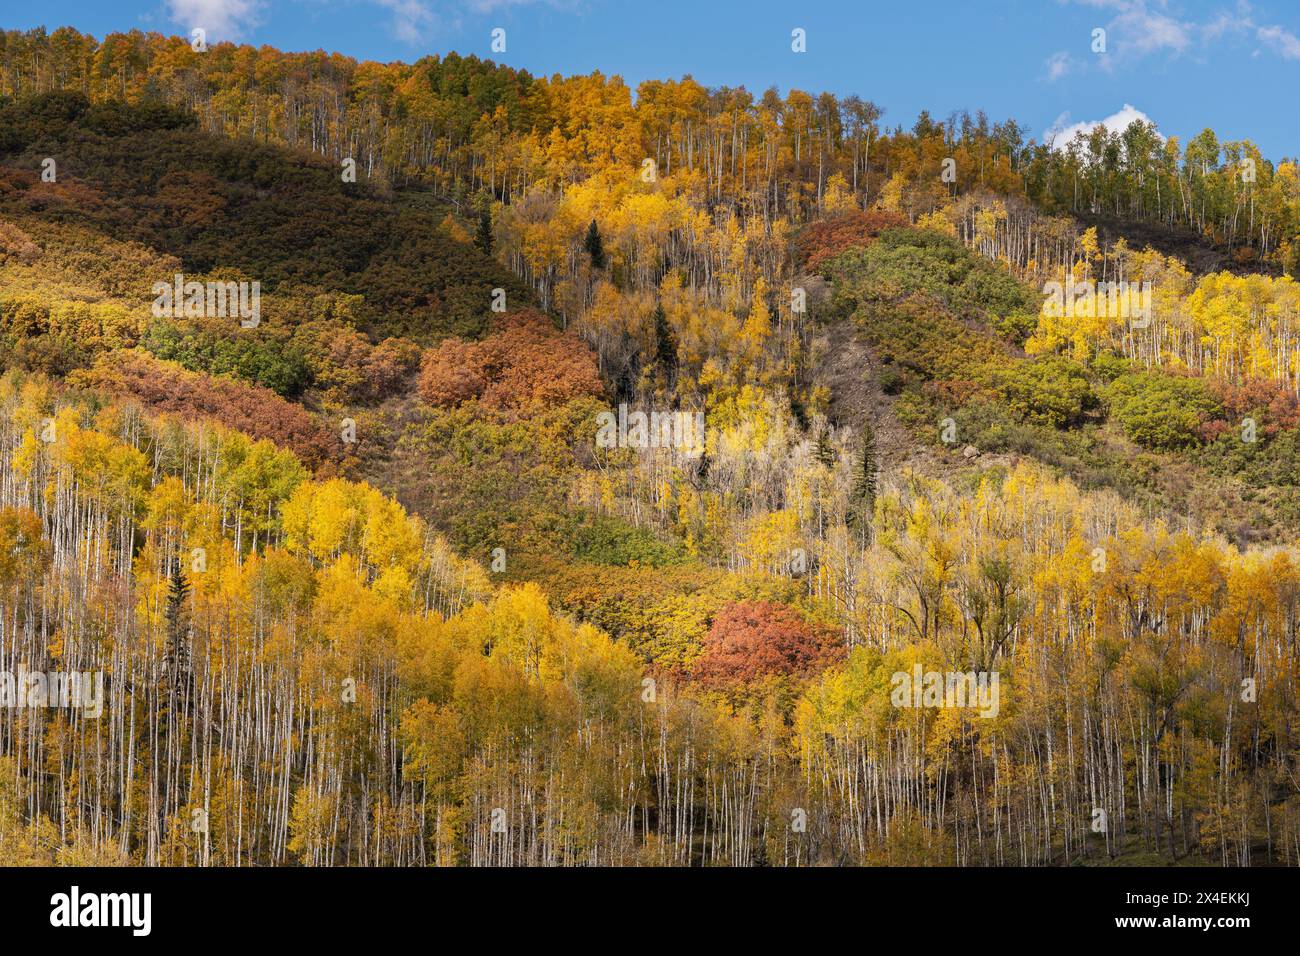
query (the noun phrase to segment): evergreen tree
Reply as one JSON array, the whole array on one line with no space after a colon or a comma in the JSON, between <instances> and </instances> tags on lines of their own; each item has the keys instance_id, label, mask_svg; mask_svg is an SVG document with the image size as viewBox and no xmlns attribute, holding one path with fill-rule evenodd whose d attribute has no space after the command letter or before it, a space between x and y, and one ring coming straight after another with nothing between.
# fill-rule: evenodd
<instances>
[{"instance_id":1,"label":"evergreen tree","mask_svg":"<svg viewBox=\"0 0 1300 956\"><path fill-rule=\"evenodd\" d=\"M493 236L490 211L485 208L480 214L478 225L474 240L475 245L486 255L491 255L493 247Z\"/></svg>"},{"instance_id":2,"label":"evergreen tree","mask_svg":"<svg viewBox=\"0 0 1300 956\"><path fill-rule=\"evenodd\" d=\"M861 449L850 509L847 518L851 527L869 528L874 515L874 509L878 488L878 463L874 431L869 423L864 423Z\"/></svg>"},{"instance_id":3,"label":"evergreen tree","mask_svg":"<svg viewBox=\"0 0 1300 956\"><path fill-rule=\"evenodd\" d=\"M590 224L584 242L584 249L589 255L592 267L599 270L605 270L607 261L602 239L596 222L593 218Z\"/></svg>"},{"instance_id":4,"label":"evergreen tree","mask_svg":"<svg viewBox=\"0 0 1300 956\"><path fill-rule=\"evenodd\" d=\"M672 329L668 322L662 304L656 306L653 320L656 343L656 362L663 371L666 380L670 386L675 381L677 369L677 342Z\"/></svg>"},{"instance_id":5,"label":"evergreen tree","mask_svg":"<svg viewBox=\"0 0 1300 956\"><path fill-rule=\"evenodd\" d=\"M170 581L165 614L167 637L164 664L174 687L178 683L181 676L189 671L188 618L186 606L191 587L178 560L173 567Z\"/></svg>"}]
</instances>

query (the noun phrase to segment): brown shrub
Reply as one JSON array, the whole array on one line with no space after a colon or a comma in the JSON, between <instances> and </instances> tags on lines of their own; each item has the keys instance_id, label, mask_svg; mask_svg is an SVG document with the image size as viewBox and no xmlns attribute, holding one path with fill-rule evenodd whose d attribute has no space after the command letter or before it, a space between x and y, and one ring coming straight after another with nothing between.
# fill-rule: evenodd
<instances>
[{"instance_id":1,"label":"brown shrub","mask_svg":"<svg viewBox=\"0 0 1300 956\"><path fill-rule=\"evenodd\" d=\"M547 317L534 310L523 310L506 317L500 330L476 343L451 338L425 353L418 387L421 397L433 405L454 406L476 398L489 410L510 414L525 412L540 407L560 404L585 395L604 394L594 352L571 333L558 332Z\"/></svg>"},{"instance_id":2,"label":"brown shrub","mask_svg":"<svg viewBox=\"0 0 1300 956\"><path fill-rule=\"evenodd\" d=\"M0 263L4 263L7 259L12 259L24 265L29 265L33 263L39 258L41 251L28 235L15 224L0 219Z\"/></svg>"},{"instance_id":3,"label":"brown shrub","mask_svg":"<svg viewBox=\"0 0 1300 956\"><path fill-rule=\"evenodd\" d=\"M1210 392L1222 405L1224 420L1207 421L1201 428L1202 437L1211 440L1228 431L1236 431L1245 416L1260 414L1259 433L1270 438L1281 431L1300 427L1300 403L1287 386L1275 381L1253 378L1236 385L1220 379L1210 382Z\"/></svg>"},{"instance_id":4,"label":"brown shrub","mask_svg":"<svg viewBox=\"0 0 1300 956\"><path fill-rule=\"evenodd\" d=\"M408 380L419 368L422 349L408 339L390 337L373 346L365 335L343 322L330 320L304 322L294 333L295 343L300 347L312 371L314 383L331 400L364 403L380 402L404 390Z\"/></svg>"},{"instance_id":5,"label":"brown shrub","mask_svg":"<svg viewBox=\"0 0 1300 956\"><path fill-rule=\"evenodd\" d=\"M854 246L867 245L886 229L908 225L907 218L899 213L877 210L865 211L854 211L810 224L801 231L796 244L799 257L806 271L813 272L825 261Z\"/></svg>"},{"instance_id":6,"label":"brown shrub","mask_svg":"<svg viewBox=\"0 0 1300 956\"><path fill-rule=\"evenodd\" d=\"M90 370L73 374L73 383L134 400L149 409L191 420L212 419L255 438L268 440L293 451L310 467L317 467L336 453L335 437L302 408L268 389L217 376L189 371L175 363L159 360L138 349L115 351L102 356Z\"/></svg>"},{"instance_id":7,"label":"brown shrub","mask_svg":"<svg viewBox=\"0 0 1300 956\"><path fill-rule=\"evenodd\" d=\"M844 656L845 649L842 638L834 629L807 621L793 607L775 602L755 601L730 604L717 615L704 641L704 650L693 666L693 676L702 683L716 685L746 683L768 676L804 675L820 670Z\"/></svg>"}]
</instances>

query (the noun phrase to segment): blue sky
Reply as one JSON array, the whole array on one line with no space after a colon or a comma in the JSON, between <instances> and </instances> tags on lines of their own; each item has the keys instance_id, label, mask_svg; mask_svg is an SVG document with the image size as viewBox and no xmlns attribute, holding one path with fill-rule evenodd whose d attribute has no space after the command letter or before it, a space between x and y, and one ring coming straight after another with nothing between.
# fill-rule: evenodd
<instances>
[{"instance_id":1,"label":"blue sky","mask_svg":"<svg viewBox=\"0 0 1300 956\"><path fill-rule=\"evenodd\" d=\"M537 74L615 72L630 82L690 74L705 85L743 85L757 94L769 86L860 95L886 108L885 123L910 126L922 108L941 119L954 110L985 110L994 121L1013 116L1040 139L1051 129L1104 120L1116 125L1139 113L1151 117L1165 134L1186 137L1209 125L1225 139L1252 138L1270 159L1300 155L1300 2L1288 0L786 0L181 0L45 0L6 7L0 22L6 28L73 26L96 35L135 28L182 34L203 25L212 39L232 39L290 50L326 49L362 59L405 60L453 50L497 59ZM491 30L506 30L506 53L491 53ZM807 52L791 52L791 30L806 30ZM1092 51L1094 29L1105 30L1105 54Z\"/></svg>"}]
</instances>

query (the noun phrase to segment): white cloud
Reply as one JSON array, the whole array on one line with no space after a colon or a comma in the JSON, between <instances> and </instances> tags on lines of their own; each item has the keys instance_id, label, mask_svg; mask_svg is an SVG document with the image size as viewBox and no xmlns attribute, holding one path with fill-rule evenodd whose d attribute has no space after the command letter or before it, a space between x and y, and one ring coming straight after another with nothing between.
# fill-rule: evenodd
<instances>
[{"instance_id":1,"label":"white cloud","mask_svg":"<svg viewBox=\"0 0 1300 956\"><path fill-rule=\"evenodd\" d=\"M1133 122L1139 120L1147 122L1153 122L1150 117L1130 104L1125 103L1121 110L1100 120L1079 122L1067 125L1069 120L1069 113L1061 114L1048 130L1046 136L1053 149L1063 149L1080 133L1087 134L1100 125L1113 132L1121 132Z\"/></svg>"},{"instance_id":2,"label":"white cloud","mask_svg":"<svg viewBox=\"0 0 1300 956\"><path fill-rule=\"evenodd\" d=\"M1207 43L1213 42L1224 36L1248 34L1254 27L1250 14L1251 10L1250 5L1244 0L1239 0L1236 13L1222 12L1214 19L1203 26L1200 31L1203 41Z\"/></svg>"},{"instance_id":3,"label":"white cloud","mask_svg":"<svg viewBox=\"0 0 1300 956\"><path fill-rule=\"evenodd\" d=\"M415 44L425 40L440 24L439 19L425 0L375 0L378 5L391 11L393 15L390 26L395 36L406 43Z\"/></svg>"},{"instance_id":4,"label":"white cloud","mask_svg":"<svg viewBox=\"0 0 1300 956\"><path fill-rule=\"evenodd\" d=\"M483 15L507 8L545 2L558 9L563 9L568 5L567 0L455 0L445 0L437 5L441 8L435 13L433 0L371 0L377 5L392 12L392 17L389 25L392 32L399 40L412 44L424 42L439 31L460 29L463 13Z\"/></svg>"},{"instance_id":5,"label":"white cloud","mask_svg":"<svg viewBox=\"0 0 1300 956\"><path fill-rule=\"evenodd\" d=\"M1058 51L1050 56L1046 62L1048 72L1047 77L1049 81L1055 81L1068 74L1073 66L1072 60L1067 51Z\"/></svg>"},{"instance_id":6,"label":"white cloud","mask_svg":"<svg viewBox=\"0 0 1300 956\"><path fill-rule=\"evenodd\" d=\"M1165 14L1150 10L1143 0L1139 0L1121 11L1106 27L1115 53L1121 56L1131 55L1140 57L1167 50L1177 54L1185 52L1191 44L1196 25L1190 22L1177 20Z\"/></svg>"},{"instance_id":7,"label":"white cloud","mask_svg":"<svg viewBox=\"0 0 1300 956\"><path fill-rule=\"evenodd\" d=\"M260 3L256 0L167 0L168 13L172 20L189 30L200 28L205 31L208 42L237 39L259 24Z\"/></svg>"},{"instance_id":8,"label":"white cloud","mask_svg":"<svg viewBox=\"0 0 1300 956\"><path fill-rule=\"evenodd\" d=\"M1103 25L1107 34L1108 52L1097 59L1096 66L1109 72L1119 63L1163 53L1174 58L1199 48L1203 50L1228 39L1242 40L1253 36L1259 43L1286 59L1300 59L1300 37L1281 26L1258 26L1252 16L1253 10L1249 0L1238 0L1231 9L1221 9L1208 19L1186 19L1171 14L1166 0L1061 0L1105 12L1109 19ZM1050 69L1061 53L1049 58L1049 80L1059 75Z\"/></svg>"},{"instance_id":9,"label":"white cloud","mask_svg":"<svg viewBox=\"0 0 1300 956\"><path fill-rule=\"evenodd\" d=\"M1238 0L1236 13L1223 12L1200 30L1206 44L1228 34L1239 37L1253 35L1256 40L1286 59L1300 59L1300 37L1281 25L1258 26L1252 17L1252 9L1248 0ZM1256 49L1251 54L1256 57L1260 55L1260 50Z\"/></svg>"},{"instance_id":10,"label":"white cloud","mask_svg":"<svg viewBox=\"0 0 1300 956\"><path fill-rule=\"evenodd\" d=\"M488 13L498 9L514 6L520 6L538 2L540 0L469 0L468 5L474 12L481 13Z\"/></svg>"},{"instance_id":11,"label":"white cloud","mask_svg":"<svg viewBox=\"0 0 1300 956\"><path fill-rule=\"evenodd\" d=\"M1286 59L1300 59L1300 38L1283 28L1276 26L1262 27L1257 30L1257 37L1260 41L1273 49Z\"/></svg>"}]
</instances>

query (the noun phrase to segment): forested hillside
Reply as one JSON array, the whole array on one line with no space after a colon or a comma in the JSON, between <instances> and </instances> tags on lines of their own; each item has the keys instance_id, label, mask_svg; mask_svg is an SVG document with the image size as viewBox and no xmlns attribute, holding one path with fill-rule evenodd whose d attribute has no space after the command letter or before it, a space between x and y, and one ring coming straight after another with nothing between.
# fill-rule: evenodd
<instances>
[{"instance_id":1,"label":"forested hillside","mask_svg":"<svg viewBox=\"0 0 1300 956\"><path fill-rule=\"evenodd\" d=\"M1205 132L1184 144L1142 123L1053 148L984 115L885 127L882 108L856 97L703 88L689 78L627 86L617 76L542 77L456 54L388 65L221 43L197 54L183 39L135 32L95 38L66 29L0 36L0 671L102 674L102 708L0 707L0 863L405 865L1300 864L1300 726L1300 166ZM176 274L202 283L260 284L259 319L156 308ZM994 698L956 707L897 692L900 673L992 675ZM1051 306L1051 284L1142 287L1149 298L1066 313Z\"/></svg>"}]
</instances>

